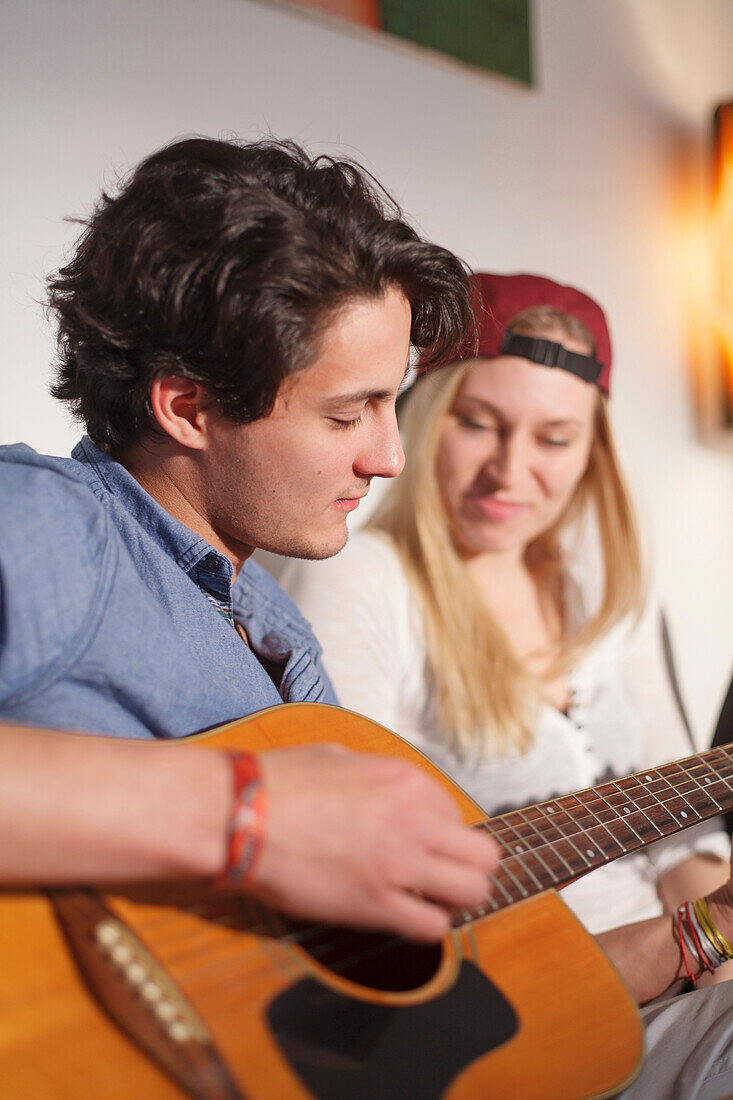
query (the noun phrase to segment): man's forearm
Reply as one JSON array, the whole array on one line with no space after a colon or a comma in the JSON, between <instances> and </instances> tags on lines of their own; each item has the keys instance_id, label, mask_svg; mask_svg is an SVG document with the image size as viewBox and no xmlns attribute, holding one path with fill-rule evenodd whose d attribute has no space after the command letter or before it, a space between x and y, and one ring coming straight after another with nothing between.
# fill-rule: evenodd
<instances>
[{"instance_id":1,"label":"man's forearm","mask_svg":"<svg viewBox=\"0 0 733 1100\"><path fill-rule=\"evenodd\" d=\"M0 882L17 884L50 884L213 875L221 869L225 854L226 818L229 810L231 778L224 754L192 748L43 731L0 725L0 837Z\"/></svg>"},{"instance_id":2,"label":"man's forearm","mask_svg":"<svg viewBox=\"0 0 733 1100\"><path fill-rule=\"evenodd\" d=\"M392 931L418 939L435 940L448 930L453 910L473 907L485 900L499 851L488 835L463 825L457 806L439 784L406 761L318 744L268 751L259 755L267 804L261 852L241 888L299 917ZM226 753L188 745L171 746L0 726L0 883L40 885L219 876L227 859L229 819L233 808L232 769Z\"/></svg>"}]
</instances>

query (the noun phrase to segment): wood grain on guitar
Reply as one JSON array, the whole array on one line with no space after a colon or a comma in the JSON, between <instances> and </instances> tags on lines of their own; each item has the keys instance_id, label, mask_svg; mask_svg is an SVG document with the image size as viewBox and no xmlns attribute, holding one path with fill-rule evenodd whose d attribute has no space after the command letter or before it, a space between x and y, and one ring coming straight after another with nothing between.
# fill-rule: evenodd
<instances>
[{"instance_id":1,"label":"wood grain on guitar","mask_svg":"<svg viewBox=\"0 0 733 1100\"><path fill-rule=\"evenodd\" d=\"M5 956L0 974L0 1076L2 1100L181 1100L186 1096L209 1100L489 1100L501 1097L566 1100L613 1095L634 1077L642 1053L641 1029L635 1006L609 962L553 890L575 877L667 834L733 806L733 765L726 747L487 821L472 801L411 746L364 718L330 707L303 704L278 707L196 738L206 747L238 746L260 751L269 747L335 740L359 751L399 755L426 769L451 790L467 822L490 830L505 850L490 896L479 910L457 914L453 930L438 947L419 946L387 936L296 923L243 897L225 895L192 883L110 890L103 899L91 891L0 895L0 938Z\"/></svg>"}]
</instances>

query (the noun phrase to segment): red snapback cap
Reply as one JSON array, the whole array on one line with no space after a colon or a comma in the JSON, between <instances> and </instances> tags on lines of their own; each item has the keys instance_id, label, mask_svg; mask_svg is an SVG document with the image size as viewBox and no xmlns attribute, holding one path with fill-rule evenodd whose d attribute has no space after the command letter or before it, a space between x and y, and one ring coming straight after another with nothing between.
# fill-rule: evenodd
<instances>
[{"instance_id":1,"label":"red snapback cap","mask_svg":"<svg viewBox=\"0 0 733 1100\"><path fill-rule=\"evenodd\" d=\"M573 287L562 285L541 276L526 274L504 275L476 272L472 277L474 288L474 307L478 344L465 343L459 353L459 358L493 358L505 354L518 354L549 366L560 366L593 381L608 396L612 356L610 336L603 310L592 298ZM590 376L575 368L581 359L593 364L593 357L567 355L562 359L562 346L549 341L520 337L513 337L514 347L505 348L508 326L517 314L527 309L546 305L572 316L584 323L594 338L596 367ZM553 356L552 349L560 349L560 358Z\"/></svg>"}]
</instances>

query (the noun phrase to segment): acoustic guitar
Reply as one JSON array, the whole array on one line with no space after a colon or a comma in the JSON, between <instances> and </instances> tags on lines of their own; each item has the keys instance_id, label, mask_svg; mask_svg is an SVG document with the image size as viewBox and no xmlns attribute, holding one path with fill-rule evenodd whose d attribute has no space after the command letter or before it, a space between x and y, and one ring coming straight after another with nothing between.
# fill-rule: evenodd
<instances>
[{"instance_id":1,"label":"acoustic guitar","mask_svg":"<svg viewBox=\"0 0 733 1100\"><path fill-rule=\"evenodd\" d=\"M4 1100L273 1100L537 1100L566 1100L613 1095L633 1079L642 1054L642 1034L635 1006L609 961L556 894L555 889L600 865L733 806L733 763L726 747L486 821L475 804L417 751L373 722L341 709L310 704L280 706L193 738L203 746L251 749L329 741L412 760L450 788L467 822L490 831L504 848L491 895L479 909L457 913L452 930L437 946L417 945L396 937L296 922L251 900L195 884L169 884L98 892L82 889L0 893L0 1094Z\"/></svg>"}]
</instances>

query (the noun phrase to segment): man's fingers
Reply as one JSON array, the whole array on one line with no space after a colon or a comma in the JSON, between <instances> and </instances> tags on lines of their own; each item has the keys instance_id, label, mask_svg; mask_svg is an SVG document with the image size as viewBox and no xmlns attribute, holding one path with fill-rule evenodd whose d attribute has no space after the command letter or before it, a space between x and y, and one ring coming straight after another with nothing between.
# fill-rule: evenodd
<instances>
[{"instance_id":1,"label":"man's fingers","mask_svg":"<svg viewBox=\"0 0 733 1100\"><path fill-rule=\"evenodd\" d=\"M447 910L417 895L396 888L390 895L378 918L383 921L396 933L414 940L425 942L437 942L450 930L451 918Z\"/></svg>"},{"instance_id":2,"label":"man's fingers","mask_svg":"<svg viewBox=\"0 0 733 1100\"><path fill-rule=\"evenodd\" d=\"M500 846L484 829L459 825L450 825L443 827L433 819L426 821L424 838L426 845L438 854L450 859L464 862L469 865L479 868L487 875L496 869L500 856Z\"/></svg>"},{"instance_id":3,"label":"man's fingers","mask_svg":"<svg viewBox=\"0 0 733 1100\"><path fill-rule=\"evenodd\" d=\"M404 849L384 859L380 870L383 877L395 888L418 893L450 909L477 907L486 901L491 892L491 886L487 873L479 866L431 852L417 849Z\"/></svg>"}]
</instances>

